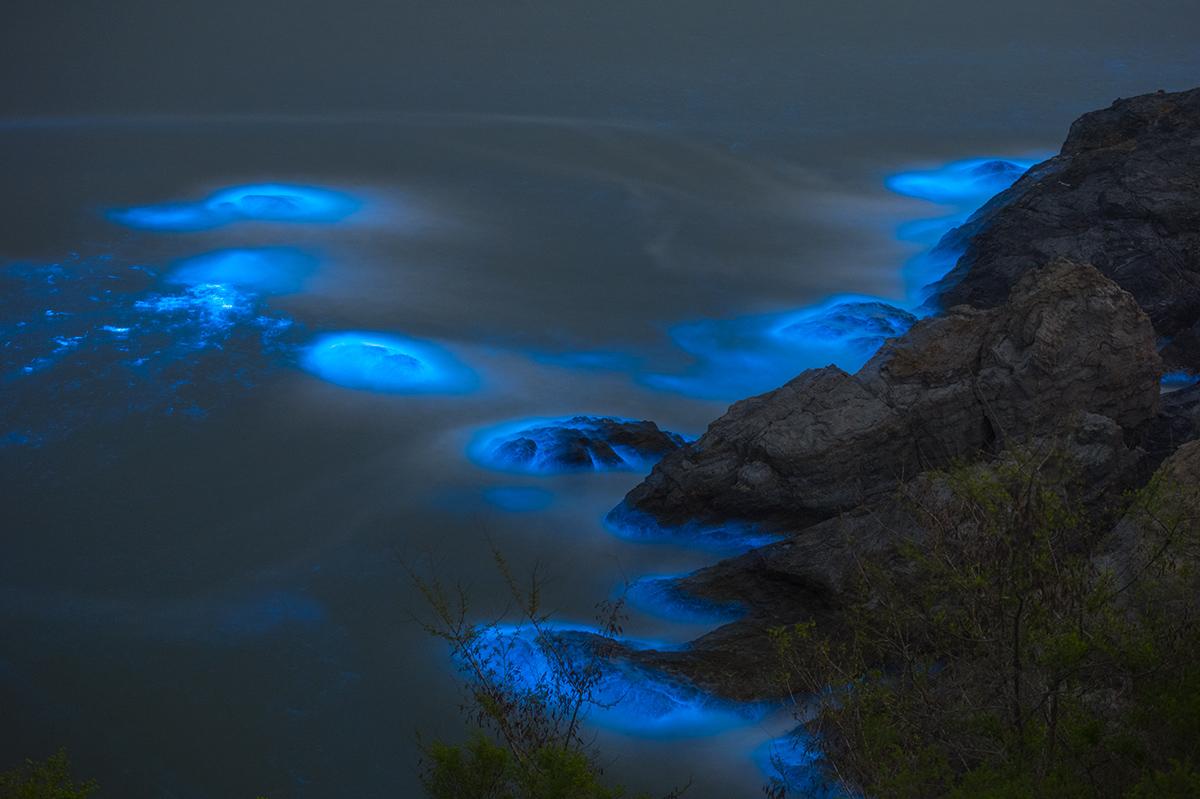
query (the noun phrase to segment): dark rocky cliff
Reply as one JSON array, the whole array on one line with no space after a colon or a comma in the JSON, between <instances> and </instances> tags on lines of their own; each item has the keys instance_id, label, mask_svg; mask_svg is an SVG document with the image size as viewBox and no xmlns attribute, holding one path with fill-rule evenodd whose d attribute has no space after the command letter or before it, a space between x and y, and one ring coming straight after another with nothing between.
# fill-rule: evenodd
<instances>
[{"instance_id":1,"label":"dark rocky cliff","mask_svg":"<svg viewBox=\"0 0 1200 799\"><path fill-rule=\"evenodd\" d=\"M1150 317L1164 344L1168 368L1200 371L1200 193L1200 88L1180 93L1159 93L1119 100L1109 108L1084 115L1073 124L1059 155L1037 166L940 243L938 248L947 253L963 252L954 269L935 287L935 301L945 308L965 303L981 308L998 306L1021 276L1061 256L1091 264L1133 296Z\"/></svg>"}]
</instances>

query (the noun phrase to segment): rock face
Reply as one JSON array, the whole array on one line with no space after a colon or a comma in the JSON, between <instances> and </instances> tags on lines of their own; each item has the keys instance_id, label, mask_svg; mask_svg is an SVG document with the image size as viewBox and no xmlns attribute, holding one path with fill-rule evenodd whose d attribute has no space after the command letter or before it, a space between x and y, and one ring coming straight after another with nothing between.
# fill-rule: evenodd
<instances>
[{"instance_id":1,"label":"rock face","mask_svg":"<svg viewBox=\"0 0 1200 799\"><path fill-rule=\"evenodd\" d=\"M879 500L804 529L782 541L715 564L676 581L675 591L695 601L743 607L746 615L703 636L681 651L632 653L633 660L675 674L718 694L744 700L776 695L781 688L775 680L777 657L768 631L800 621L816 621L826 635L842 630L845 589L859 561L892 558L896 541L921 541L925 534L922 519L912 510L919 505L932 513L953 506L954 493L938 474L924 474L906 482L902 489ZM1069 420L1051 439L1030 442L1035 450L1060 451L1070 475L1088 488L1082 500L1089 506L1105 504L1143 481L1145 452L1125 445L1122 429L1109 417L1082 413Z\"/></svg>"},{"instance_id":2,"label":"rock face","mask_svg":"<svg viewBox=\"0 0 1200 799\"><path fill-rule=\"evenodd\" d=\"M631 491L615 513L642 512L665 524L736 519L794 531L881 498L920 472L1057 430L1081 412L1107 418L1125 431L1149 422L1157 413L1161 366L1150 321L1131 296L1090 266L1059 259L1019 279L1006 304L985 311L963 306L917 324L904 337L890 341L854 376L832 366L807 371L779 389L735 404L697 441L663 458L644 482Z\"/></svg>"},{"instance_id":3,"label":"rock face","mask_svg":"<svg viewBox=\"0 0 1200 799\"><path fill-rule=\"evenodd\" d=\"M609 417L577 416L565 419L531 421L484 432L472 446L473 455L482 463L501 469L530 472L559 472L625 470L643 468L686 443L681 435L661 430L653 421L636 421Z\"/></svg>"},{"instance_id":4,"label":"rock face","mask_svg":"<svg viewBox=\"0 0 1200 799\"><path fill-rule=\"evenodd\" d=\"M961 227L949 233L937 247L943 255L962 254L953 270L935 288L935 301L946 309L963 303L986 309L1001 304L1020 277L1060 257L1089 263L1130 293L1149 315L1159 336L1173 340L1163 352L1170 368L1200 370L1200 88L1185 92L1151 94L1115 102L1110 108L1087 114L1074 123L1059 156L1035 167L1008 190L999 195Z\"/></svg>"}]
</instances>

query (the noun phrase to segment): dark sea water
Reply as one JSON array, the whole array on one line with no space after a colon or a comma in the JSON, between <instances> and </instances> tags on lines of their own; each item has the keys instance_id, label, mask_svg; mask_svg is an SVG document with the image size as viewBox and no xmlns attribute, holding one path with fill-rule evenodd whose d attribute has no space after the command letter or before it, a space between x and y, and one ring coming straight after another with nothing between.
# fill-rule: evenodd
<instances>
[{"instance_id":1,"label":"dark sea water","mask_svg":"<svg viewBox=\"0 0 1200 799\"><path fill-rule=\"evenodd\" d=\"M459 685L445 650L412 620L424 610L401 565L408 562L466 584L481 622L504 611L504 588L491 562L494 543L518 571L543 563L547 601L563 622L587 622L596 603L643 576L684 573L722 556L704 545L636 543L613 534L601 521L642 473L520 474L489 468L467 452L480 430L521 419L596 414L644 419L695 436L734 399L774 387L809 365L860 365L900 316L827 313L852 301L920 312L921 289L942 268L920 257L946 228L1059 144L1074 117L1122 95L1200 84L1199 9L1185 3L845 4L615 4L127 4L83 4L67 18L28 6L1 36L0 168L0 766L61 747L113 797L418 797L415 734L459 736ZM610 776L654 792L692 780L696 799L756 796L764 780L755 753L790 726L785 714L707 706L692 695L666 696L685 708L665 721L653 701L596 721ZM715 620L640 609L626 626L629 636L679 644L714 626ZM992 177L964 159L1009 159L1015 173Z\"/></svg>"}]
</instances>

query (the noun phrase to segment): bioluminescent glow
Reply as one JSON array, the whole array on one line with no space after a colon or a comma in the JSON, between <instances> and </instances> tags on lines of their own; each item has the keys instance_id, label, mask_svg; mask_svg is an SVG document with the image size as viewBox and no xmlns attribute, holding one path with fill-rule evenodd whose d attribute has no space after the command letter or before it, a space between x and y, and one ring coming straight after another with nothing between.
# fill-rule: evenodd
<instances>
[{"instance_id":1,"label":"bioluminescent glow","mask_svg":"<svg viewBox=\"0 0 1200 799\"><path fill-rule=\"evenodd\" d=\"M824 773L824 756L811 735L801 727L784 736L770 740L753 753L754 761L774 789L782 789L785 796L810 797L814 799L851 799L849 795L832 783Z\"/></svg>"},{"instance_id":2,"label":"bioluminescent glow","mask_svg":"<svg viewBox=\"0 0 1200 799\"><path fill-rule=\"evenodd\" d=\"M1164 388L1176 389L1186 387L1200 383L1200 375L1193 374L1187 371L1173 371L1163 375L1161 379L1161 383Z\"/></svg>"},{"instance_id":3,"label":"bioluminescent glow","mask_svg":"<svg viewBox=\"0 0 1200 799\"><path fill-rule=\"evenodd\" d=\"M716 524L705 524L694 521L675 526L665 526L646 513L632 509L623 501L605 516L604 523L606 528L619 537L627 540L645 543L667 544L725 554L737 554L772 543L781 539L779 535L765 531L756 525L733 521Z\"/></svg>"},{"instance_id":4,"label":"bioluminescent glow","mask_svg":"<svg viewBox=\"0 0 1200 799\"><path fill-rule=\"evenodd\" d=\"M679 374L645 374L639 379L649 387L713 399L737 399L777 387L805 369L834 364L852 373L862 366L888 338L902 334L917 320L916 314L874 297L842 294L817 305L790 312L691 322L672 328L669 334L677 346L696 357L696 364Z\"/></svg>"},{"instance_id":5,"label":"bioluminescent glow","mask_svg":"<svg viewBox=\"0 0 1200 799\"><path fill-rule=\"evenodd\" d=\"M849 372L857 371L889 337L901 335L920 317L932 311L925 305L930 286L949 273L962 253L941 243L943 236L1000 191L1005 190L1037 161L1024 159L980 158L953 162L937 169L901 172L887 178L886 186L895 192L955 207L955 214L905 222L896 233L899 239L922 244L930 248L901 265L907 295L900 301L867 296L838 296L794 311L726 319L708 319L680 324L669 330L673 343L696 359L691 366L675 374L657 373L641 374L638 380L649 387L707 399L732 400L775 388L806 369L834 364Z\"/></svg>"},{"instance_id":6,"label":"bioluminescent glow","mask_svg":"<svg viewBox=\"0 0 1200 799\"><path fill-rule=\"evenodd\" d=\"M1026 159L986 158L974 158L949 163L935 169L901 172L886 178L885 185L891 190L900 194L942 204L979 206L1014 183L1038 161Z\"/></svg>"},{"instance_id":7,"label":"bioluminescent glow","mask_svg":"<svg viewBox=\"0 0 1200 799\"><path fill-rule=\"evenodd\" d=\"M510 690L521 692L555 692L565 685L563 671L556 665L560 658L577 670L595 667L597 676L588 723L628 735L650 737L699 737L755 723L765 716L770 706L758 703L732 703L712 696L687 683L633 663L622 651L665 648L659 643L623 638L615 642L600 635L595 628L584 625L555 625L544 627L541 635L529 625L486 628L481 631L481 651L486 652L498 679ZM607 644L616 651L604 651Z\"/></svg>"},{"instance_id":8,"label":"bioluminescent glow","mask_svg":"<svg viewBox=\"0 0 1200 799\"><path fill-rule=\"evenodd\" d=\"M324 380L352 389L404 394L439 393L451 394L469 392L479 384L476 374L439 345L393 334L369 332L339 332L320 336L305 349L301 361L303 368Z\"/></svg>"},{"instance_id":9,"label":"bioluminescent glow","mask_svg":"<svg viewBox=\"0 0 1200 799\"><path fill-rule=\"evenodd\" d=\"M694 596L681 589L678 582L683 575L659 575L643 577L632 583L627 589L625 595L632 607L648 614L682 623L705 624L719 624L735 620L744 615L744 609L735 603L720 603Z\"/></svg>"},{"instance_id":10,"label":"bioluminescent glow","mask_svg":"<svg viewBox=\"0 0 1200 799\"><path fill-rule=\"evenodd\" d=\"M554 474L595 471L645 471L664 455L686 443L682 436L659 429L653 422L599 416L576 416L559 418L538 418L512 421L479 431L473 438L468 448L469 455L476 463L489 468L529 474Z\"/></svg>"},{"instance_id":11,"label":"bioluminescent glow","mask_svg":"<svg viewBox=\"0 0 1200 799\"><path fill-rule=\"evenodd\" d=\"M482 494L486 502L493 506L505 511L517 513L541 511L552 505L555 499L554 493L543 488L528 486L498 486L485 489Z\"/></svg>"},{"instance_id":12,"label":"bioluminescent glow","mask_svg":"<svg viewBox=\"0 0 1200 799\"><path fill-rule=\"evenodd\" d=\"M111 210L108 214L110 219L125 226L147 230L179 232L205 230L240 221L311 223L326 223L340 221L359 209L361 202L343 193L318 187L281 184L252 184L221 189L201 201L168 203Z\"/></svg>"},{"instance_id":13,"label":"bioluminescent glow","mask_svg":"<svg viewBox=\"0 0 1200 799\"><path fill-rule=\"evenodd\" d=\"M857 352L867 357L874 353L887 339L904 334L918 320L913 314L884 302L868 298L835 300L816 308L807 309L786 317L770 332L779 339L801 342L827 342L834 347Z\"/></svg>"},{"instance_id":14,"label":"bioluminescent glow","mask_svg":"<svg viewBox=\"0 0 1200 799\"><path fill-rule=\"evenodd\" d=\"M256 295L222 283L159 288L146 268L120 265L103 258L74 259L58 264L10 264L0 269L7 312L0 325L5 347L0 348L0 415L7 429L0 429L0 442L34 446L60 437L82 426L108 423L138 412L199 417L232 395L227 385L248 386L270 365L268 357L287 349L291 320L269 313Z\"/></svg>"},{"instance_id":15,"label":"bioluminescent glow","mask_svg":"<svg viewBox=\"0 0 1200 799\"><path fill-rule=\"evenodd\" d=\"M168 283L191 285L217 284L269 294L293 293L302 289L305 283L316 271L317 263L315 258L299 250L283 247L222 249L177 261L166 277Z\"/></svg>"}]
</instances>

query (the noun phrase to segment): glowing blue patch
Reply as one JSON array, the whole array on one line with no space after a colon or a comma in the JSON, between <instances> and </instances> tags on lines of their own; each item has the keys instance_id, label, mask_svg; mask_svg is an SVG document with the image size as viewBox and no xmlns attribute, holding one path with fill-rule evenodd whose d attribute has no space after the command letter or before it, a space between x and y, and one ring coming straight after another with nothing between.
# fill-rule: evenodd
<instances>
[{"instance_id":1,"label":"glowing blue patch","mask_svg":"<svg viewBox=\"0 0 1200 799\"><path fill-rule=\"evenodd\" d=\"M38 446L80 428L108 423L135 413L152 412L197 418L232 395L229 385L250 386L259 372L271 366L266 356L284 352L291 320L266 313L257 295L226 284L208 284L153 290L153 275L143 267L113 265L110 258L76 258L61 264L10 264L0 267L7 313L0 320L0 386L1 445Z\"/></svg>"},{"instance_id":2,"label":"glowing blue patch","mask_svg":"<svg viewBox=\"0 0 1200 799\"><path fill-rule=\"evenodd\" d=\"M623 501L605 516L604 523L606 528L619 537L628 540L646 543L668 544L705 550L723 554L737 554L781 540L782 536L764 531L756 525L731 520L720 524L705 524L694 521L675 526L664 526L648 514L631 508Z\"/></svg>"},{"instance_id":3,"label":"glowing blue patch","mask_svg":"<svg viewBox=\"0 0 1200 799\"><path fill-rule=\"evenodd\" d=\"M828 779L824 772L824 757L811 736L801 727L786 735L769 741L755 751L752 757L759 769L770 781L772 787L783 790L786 796L809 797L813 799L842 799L848 795Z\"/></svg>"},{"instance_id":4,"label":"glowing blue patch","mask_svg":"<svg viewBox=\"0 0 1200 799\"><path fill-rule=\"evenodd\" d=\"M649 374L639 377L642 383L653 388L713 399L736 399L778 387L806 369L834 364L849 372L857 371L888 338L904 334L917 319L917 315L876 297L843 294L813 306L791 312L692 322L670 329L671 338L682 349L696 357L696 363L680 374Z\"/></svg>"},{"instance_id":5,"label":"glowing blue patch","mask_svg":"<svg viewBox=\"0 0 1200 799\"><path fill-rule=\"evenodd\" d=\"M869 357L889 338L903 335L917 320L913 314L879 300L865 298L835 299L821 306L804 310L783 319L772 329L771 334L781 339L809 344L824 343Z\"/></svg>"},{"instance_id":6,"label":"glowing blue patch","mask_svg":"<svg viewBox=\"0 0 1200 799\"><path fill-rule=\"evenodd\" d=\"M496 507L509 512L533 512L546 509L554 502L555 496L553 492L538 487L520 486L505 486L485 489L483 493L485 501Z\"/></svg>"},{"instance_id":7,"label":"glowing blue patch","mask_svg":"<svg viewBox=\"0 0 1200 799\"><path fill-rule=\"evenodd\" d=\"M1186 387L1200 383L1200 375L1196 375L1186 371L1175 371L1164 374L1161 379L1161 385L1168 388L1181 388Z\"/></svg>"},{"instance_id":8,"label":"glowing blue patch","mask_svg":"<svg viewBox=\"0 0 1200 799\"><path fill-rule=\"evenodd\" d=\"M490 651L499 679L511 690L524 693L554 693L560 686L563 672L552 665L556 660L549 655L551 646L569 661L569 667L578 670L594 666L598 671L598 681L593 690L594 707L589 710L588 723L625 734L647 737L699 737L753 724L762 719L769 710L769 705L757 703L732 703L714 697L690 685L633 663L619 654L597 655L595 647L608 639L596 638L597 630L585 625L554 625L544 629L551 642L541 637L529 626L503 626L482 630L481 651ZM616 644L629 649L662 649L662 645L646 641L622 639Z\"/></svg>"},{"instance_id":9,"label":"glowing blue patch","mask_svg":"<svg viewBox=\"0 0 1200 799\"><path fill-rule=\"evenodd\" d=\"M107 215L115 222L132 228L162 231L192 231L209 229L240 221L255 221L307 223L340 221L360 208L361 203L348 195L322 188L281 184L254 184L223 189L198 202L186 203L170 203L111 210Z\"/></svg>"},{"instance_id":10,"label":"glowing blue patch","mask_svg":"<svg viewBox=\"0 0 1200 799\"><path fill-rule=\"evenodd\" d=\"M900 194L947 205L981 205L989 199L1012 185L1031 167L1039 162L1034 160L993 158L976 158L949 163L937 169L903 172L887 177L885 184L890 190Z\"/></svg>"},{"instance_id":11,"label":"glowing blue patch","mask_svg":"<svg viewBox=\"0 0 1200 799\"><path fill-rule=\"evenodd\" d=\"M889 337L902 335L918 318L930 312L926 305L930 285L944 277L955 265L961 252L935 246L950 229L966 221L974 210L1011 185L1038 161L1022 159L979 158L953 162L937 169L897 173L886 180L887 187L899 193L953 206L958 210L950 216L905 222L896 233L901 240L922 243L930 248L902 266L907 299L902 303L869 296L840 296L788 313L704 320L677 325L669 333L676 345L696 358L694 365L677 374L639 374L639 381L648 387L708 399L729 400L759 393L780 386L804 370L832 364L855 373Z\"/></svg>"},{"instance_id":12,"label":"glowing blue patch","mask_svg":"<svg viewBox=\"0 0 1200 799\"><path fill-rule=\"evenodd\" d=\"M305 351L301 360L302 367L324 380L349 388L390 393L416 394L421 393L466 393L477 387L478 379L475 373L438 345L397 335L368 332L344 332L320 336Z\"/></svg>"},{"instance_id":13,"label":"glowing blue patch","mask_svg":"<svg viewBox=\"0 0 1200 799\"><path fill-rule=\"evenodd\" d=\"M649 423L615 417L576 416L556 418L533 418L513 421L480 430L468 445L468 454L478 465L504 471L532 474L558 474L574 472L613 471L647 471L667 452L686 443L682 436L661 430ZM639 449L621 431L622 425L635 425L641 428L643 448Z\"/></svg>"},{"instance_id":14,"label":"glowing blue patch","mask_svg":"<svg viewBox=\"0 0 1200 799\"><path fill-rule=\"evenodd\" d=\"M651 615L684 623L705 624L720 624L736 620L745 614L744 609L735 603L719 603L690 595L679 587L678 582L683 575L660 575L641 578L628 587L625 595L632 607Z\"/></svg>"},{"instance_id":15,"label":"glowing blue patch","mask_svg":"<svg viewBox=\"0 0 1200 799\"><path fill-rule=\"evenodd\" d=\"M168 283L188 285L222 284L269 294L281 294L299 291L316 269L316 259L296 249L280 247L223 249L185 259L176 263L166 278Z\"/></svg>"}]
</instances>

